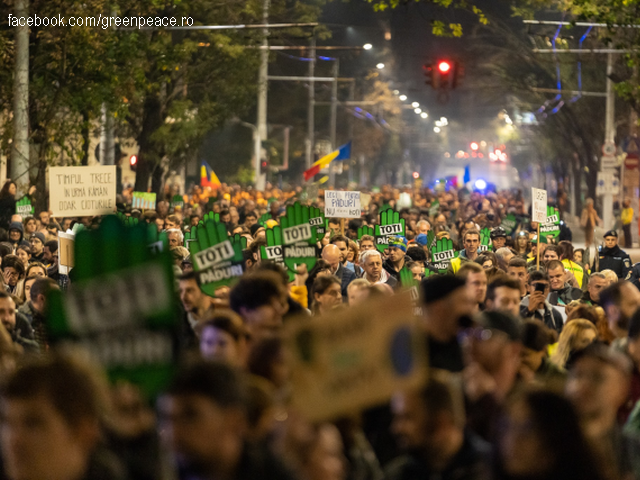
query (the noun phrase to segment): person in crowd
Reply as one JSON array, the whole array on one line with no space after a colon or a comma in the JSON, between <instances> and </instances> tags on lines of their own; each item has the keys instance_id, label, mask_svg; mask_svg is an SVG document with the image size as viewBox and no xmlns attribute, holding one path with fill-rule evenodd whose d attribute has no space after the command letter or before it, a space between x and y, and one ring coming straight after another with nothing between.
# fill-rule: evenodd
<instances>
[{"instance_id":1,"label":"person in crowd","mask_svg":"<svg viewBox=\"0 0 640 480\"><path fill-rule=\"evenodd\" d=\"M640 399L640 310L636 310L629 322L628 336L625 348L623 352L627 354L632 363L633 367L631 375L629 393L628 397L624 405L620 409L618 413L618 422L623 425L629 418L635 406Z\"/></svg>"},{"instance_id":2,"label":"person in crowd","mask_svg":"<svg viewBox=\"0 0 640 480\"><path fill-rule=\"evenodd\" d=\"M29 216L23 219L23 230L25 238L30 238L31 234L35 233L37 230L37 223L35 218L31 216Z\"/></svg>"},{"instance_id":3,"label":"person in crowd","mask_svg":"<svg viewBox=\"0 0 640 480\"><path fill-rule=\"evenodd\" d=\"M597 306L601 305L600 300L600 292L604 289L609 285L609 281L604 274L600 272L596 272L591 275L588 286L586 291L584 291L581 299L585 304Z\"/></svg>"},{"instance_id":4,"label":"person in crowd","mask_svg":"<svg viewBox=\"0 0 640 480\"><path fill-rule=\"evenodd\" d=\"M508 247L502 247L497 249L495 253L498 262L497 267L506 272L507 271L510 260L515 257L515 255L512 249Z\"/></svg>"},{"instance_id":5,"label":"person in crowd","mask_svg":"<svg viewBox=\"0 0 640 480\"><path fill-rule=\"evenodd\" d=\"M16 248L15 253L17 257L21 260L25 269L27 268L30 262L32 256L31 253L31 249L29 245L21 245Z\"/></svg>"},{"instance_id":6,"label":"person in crowd","mask_svg":"<svg viewBox=\"0 0 640 480\"><path fill-rule=\"evenodd\" d=\"M605 312L608 321L608 325L615 338L612 348L622 351L626 350L626 345L630 322L632 316L640 307L640 292L629 282L622 280L611 285L599 293L600 303Z\"/></svg>"},{"instance_id":7,"label":"person in crowd","mask_svg":"<svg viewBox=\"0 0 640 480\"><path fill-rule=\"evenodd\" d=\"M244 479L261 480L279 479L290 480L294 478L285 466L266 447L248 443L246 382L239 372L227 365L215 362L196 361L181 368L158 402L163 439L178 465L180 480L211 480L221 478L236 480Z\"/></svg>"},{"instance_id":8,"label":"person in crowd","mask_svg":"<svg viewBox=\"0 0 640 480\"><path fill-rule=\"evenodd\" d=\"M520 378L528 382L532 382L554 390L560 392L564 389L564 383L566 379L566 371L562 368L551 362L548 356L548 346L556 342L556 336L555 332L550 330L540 322L536 320L528 320L524 322L522 329L522 341L521 360L519 372Z\"/></svg>"},{"instance_id":9,"label":"person in crowd","mask_svg":"<svg viewBox=\"0 0 640 480\"><path fill-rule=\"evenodd\" d=\"M589 345L597 340L598 334L596 327L592 322L584 319L573 319L568 321L559 337L558 346L555 352L551 357L551 361L560 368L569 369L577 353L585 348Z\"/></svg>"},{"instance_id":10,"label":"person in crowd","mask_svg":"<svg viewBox=\"0 0 640 480\"><path fill-rule=\"evenodd\" d=\"M0 267L2 271L5 288L7 292L19 298L21 298L23 294L23 281L25 274L25 269L21 260L15 255L7 255L2 260Z\"/></svg>"},{"instance_id":11,"label":"person in crowd","mask_svg":"<svg viewBox=\"0 0 640 480\"><path fill-rule=\"evenodd\" d=\"M198 333L201 325L213 311L213 299L201 291L199 283L199 278L195 272L189 272L181 276L179 280L179 297L186 314L186 319L193 332Z\"/></svg>"},{"instance_id":12,"label":"person in crowd","mask_svg":"<svg viewBox=\"0 0 640 480\"><path fill-rule=\"evenodd\" d=\"M379 251L375 250L367 250L361 254L361 263L364 273L362 278L370 284L387 284L394 289L398 285L398 281L394 276L390 275L386 269L384 269L383 264L382 257Z\"/></svg>"},{"instance_id":13,"label":"person in crowd","mask_svg":"<svg viewBox=\"0 0 640 480\"><path fill-rule=\"evenodd\" d=\"M201 329L199 346L202 357L208 359L226 363L235 366L242 366L246 364L247 348L247 334L241 318L232 311L219 310L214 312L212 316L203 323Z\"/></svg>"},{"instance_id":14,"label":"person in crowd","mask_svg":"<svg viewBox=\"0 0 640 480\"><path fill-rule=\"evenodd\" d=\"M254 225L256 224L258 220L258 216L256 212L254 211L250 211L246 213L244 221L244 226L249 229Z\"/></svg>"},{"instance_id":15,"label":"person in crowd","mask_svg":"<svg viewBox=\"0 0 640 480\"><path fill-rule=\"evenodd\" d=\"M559 250L557 246L555 245L547 245L544 251L543 258L542 256L542 261L546 263L547 265L549 261L555 260L559 260L560 259L559 254Z\"/></svg>"},{"instance_id":16,"label":"person in crowd","mask_svg":"<svg viewBox=\"0 0 640 480\"><path fill-rule=\"evenodd\" d=\"M347 256L347 261L355 265L356 265L357 260L359 255L359 251L358 244L353 240L349 240L348 250L349 252Z\"/></svg>"},{"instance_id":17,"label":"person in crowd","mask_svg":"<svg viewBox=\"0 0 640 480\"><path fill-rule=\"evenodd\" d=\"M46 242L45 236L41 232L37 232L32 234L29 240L32 252L32 261L37 262L43 262L44 249L44 245Z\"/></svg>"},{"instance_id":18,"label":"person in crowd","mask_svg":"<svg viewBox=\"0 0 640 480\"><path fill-rule=\"evenodd\" d=\"M282 329L284 317L288 311L288 292L282 285L282 281L277 273L264 271L242 277L231 290L229 297L229 304L232 310L241 316L249 333L252 342L267 336L278 334Z\"/></svg>"},{"instance_id":19,"label":"person in crowd","mask_svg":"<svg viewBox=\"0 0 640 480\"><path fill-rule=\"evenodd\" d=\"M528 287L528 295L522 299L520 310L520 315L526 319L533 318L541 321L549 328L555 331L559 334L563 328L563 321L561 313L546 300L550 290L550 284L549 277L545 272L539 271L533 271L528 276L527 289Z\"/></svg>"},{"instance_id":20,"label":"person in crowd","mask_svg":"<svg viewBox=\"0 0 640 480\"><path fill-rule=\"evenodd\" d=\"M449 269L454 274L458 271L463 263L470 261L475 261L478 255L478 249L480 245L480 234L478 230L474 229L468 229L463 236L463 241L464 249L460 251L458 257L451 260Z\"/></svg>"},{"instance_id":21,"label":"person in crowd","mask_svg":"<svg viewBox=\"0 0 640 480\"><path fill-rule=\"evenodd\" d=\"M389 239L388 258L383 262L383 267L389 275L393 277L397 280L399 280L399 272L404 268L406 259L405 258L407 250L407 239L402 236L392 236Z\"/></svg>"},{"instance_id":22,"label":"person in crowd","mask_svg":"<svg viewBox=\"0 0 640 480\"><path fill-rule=\"evenodd\" d=\"M313 300L312 311L314 315L323 315L328 313L335 308L342 304L341 283L339 279L332 275L327 276L319 276L314 282L312 289Z\"/></svg>"},{"instance_id":23,"label":"person in crowd","mask_svg":"<svg viewBox=\"0 0 640 480\"><path fill-rule=\"evenodd\" d=\"M424 279L420 285L420 302L423 314L422 321L422 326L427 338L429 361L431 367L460 373L464 368L462 348L458 340L458 334L462 328L470 325L475 305L466 288L466 283L463 279L453 276L431 276Z\"/></svg>"},{"instance_id":24,"label":"person in crowd","mask_svg":"<svg viewBox=\"0 0 640 480\"><path fill-rule=\"evenodd\" d=\"M566 270L572 274L576 281L578 288L582 288L588 284L588 274L580 264L574 260L575 252L572 243L569 241L564 240L559 242L558 247L561 262Z\"/></svg>"},{"instance_id":25,"label":"person in crowd","mask_svg":"<svg viewBox=\"0 0 640 480\"><path fill-rule=\"evenodd\" d=\"M496 254L487 251L487 252L480 254L475 261L475 263L479 264L483 269L488 270L494 269L498 268L498 260Z\"/></svg>"},{"instance_id":26,"label":"person in crowd","mask_svg":"<svg viewBox=\"0 0 640 480\"><path fill-rule=\"evenodd\" d=\"M586 248L588 248L593 244L595 228L602 222L595 209L593 199L589 198L585 201L585 206L581 214L580 223L581 228L584 230Z\"/></svg>"},{"instance_id":27,"label":"person in crowd","mask_svg":"<svg viewBox=\"0 0 640 480\"><path fill-rule=\"evenodd\" d=\"M520 316L520 282L505 275L503 275L493 280L487 287L486 294L485 307L486 311L504 311L509 313L516 317Z\"/></svg>"},{"instance_id":28,"label":"person in crowd","mask_svg":"<svg viewBox=\"0 0 640 480\"><path fill-rule=\"evenodd\" d=\"M531 249L529 234L526 230L522 230L517 233L514 246L514 250L517 256L527 260L529 254Z\"/></svg>"},{"instance_id":29,"label":"person in crowd","mask_svg":"<svg viewBox=\"0 0 640 480\"><path fill-rule=\"evenodd\" d=\"M341 253L339 248L333 244L329 244L324 247L322 251L322 259L328 263L330 268L330 273L340 279L343 299L347 299L347 288L350 283L356 279L356 275L353 271L346 268L341 262Z\"/></svg>"},{"instance_id":30,"label":"person in crowd","mask_svg":"<svg viewBox=\"0 0 640 480\"><path fill-rule=\"evenodd\" d=\"M44 265L48 268L52 266L57 265L58 259L58 240L50 240L45 243L43 250L43 254L42 258Z\"/></svg>"},{"instance_id":31,"label":"person in crowd","mask_svg":"<svg viewBox=\"0 0 640 480\"><path fill-rule=\"evenodd\" d=\"M6 229L10 228L11 218L16 212L16 200L17 188L15 182L7 180L0 191L0 227Z\"/></svg>"},{"instance_id":32,"label":"person in crowd","mask_svg":"<svg viewBox=\"0 0 640 480\"><path fill-rule=\"evenodd\" d=\"M359 242L359 246L361 253L368 250L372 250L376 249L375 244L375 239L373 236L369 235L364 235L360 238Z\"/></svg>"},{"instance_id":33,"label":"person in crowd","mask_svg":"<svg viewBox=\"0 0 640 480\"><path fill-rule=\"evenodd\" d=\"M28 277L34 275L41 277L47 277L47 269L41 262L33 261L26 267L25 276Z\"/></svg>"},{"instance_id":34,"label":"person in crowd","mask_svg":"<svg viewBox=\"0 0 640 480\"><path fill-rule=\"evenodd\" d=\"M621 213L621 220L624 237L624 248L632 248L632 237L631 228L633 220L634 215L634 211L631 206L631 202L629 199L625 199L623 203L623 209Z\"/></svg>"},{"instance_id":35,"label":"person in crowd","mask_svg":"<svg viewBox=\"0 0 640 480\"><path fill-rule=\"evenodd\" d=\"M568 376L565 393L575 408L587 438L594 449L594 455L607 478L637 478L640 473L638 466L638 453L640 446L637 438L626 435L617 423L617 415L620 407L625 404L628 397L629 384L632 368L631 363L625 355L601 344L595 343L580 351L575 357Z\"/></svg>"},{"instance_id":36,"label":"person in crowd","mask_svg":"<svg viewBox=\"0 0 640 480\"><path fill-rule=\"evenodd\" d=\"M465 281L469 296L472 298L476 305L475 312L479 311L484 309L484 305L487 288L487 277L485 271L481 266L474 262L467 262L461 266L456 275L457 276Z\"/></svg>"},{"instance_id":37,"label":"person in crowd","mask_svg":"<svg viewBox=\"0 0 640 480\"><path fill-rule=\"evenodd\" d=\"M177 215L173 214L174 215L170 215L165 218L164 227L166 231L173 229L181 229L181 221L180 219Z\"/></svg>"},{"instance_id":38,"label":"person in crowd","mask_svg":"<svg viewBox=\"0 0 640 480\"><path fill-rule=\"evenodd\" d=\"M8 231L9 241L12 245L15 251L16 248L26 242L24 240L24 228L22 223L18 221L15 221L10 223Z\"/></svg>"},{"instance_id":39,"label":"person in crowd","mask_svg":"<svg viewBox=\"0 0 640 480\"><path fill-rule=\"evenodd\" d=\"M559 305L566 305L575 300L579 300L582 295L582 291L578 288L574 288L566 281L567 275L564 264L558 260L552 260L547 263L546 268L550 283L550 293L548 299L550 304L554 306Z\"/></svg>"},{"instance_id":40,"label":"person in crowd","mask_svg":"<svg viewBox=\"0 0 640 480\"><path fill-rule=\"evenodd\" d=\"M628 254L618 246L618 233L614 230L609 230L604 235L605 246L599 253L599 261L597 271L601 272L608 269L613 271L619 279L628 279L632 268L631 260Z\"/></svg>"},{"instance_id":41,"label":"person in crowd","mask_svg":"<svg viewBox=\"0 0 640 480\"><path fill-rule=\"evenodd\" d=\"M528 292L527 285L528 281L528 277L527 264L525 259L516 256L510 260L507 270L507 275L516 280L520 283L520 293L521 299L525 297Z\"/></svg>"},{"instance_id":42,"label":"person in crowd","mask_svg":"<svg viewBox=\"0 0 640 480\"><path fill-rule=\"evenodd\" d=\"M495 252L499 249L505 247L507 238L506 231L501 227L496 227L491 230L490 237L491 238L493 251Z\"/></svg>"},{"instance_id":43,"label":"person in crowd","mask_svg":"<svg viewBox=\"0 0 640 480\"><path fill-rule=\"evenodd\" d=\"M364 304L369 297L370 292L369 289L370 284L365 278L357 279L350 284L348 288L348 305L351 307L359 305Z\"/></svg>"},{"instance_id":44,"label":"person in crowd","mask_svg":"<svg viewBox=\"0 0 640 480\"><path fill-rule=\"evenodd\" d=\"M35 340L34 332L27 318L16 309L16 305L11 295L5 292L0 292L0 321L11 337L12 341L16 344L20 345L25 351L38 353L38 345Z\"/></svg>"},{"instance_id":45,"label":"person in crowd","mask_svg":"<svg viewBox=\"0 0 640 480\"><path fill-rule=\"evenodd\" d=\"M37 279L42 277L35 275L31 275L24 278L23 289L23 298L21 298L22 302L23 302L18 309L20 313L26 316L30 322L33 317L33 307L31 303L30 296L30 292L31 288Z\"/></svg>"},{"instance_id":46,"label":"person in crowd","mask_svg":"<svg viewBox=\"0 0 640 480\"><path fill-rule=\"evenodd\" d=\"M184 241L184 235L180 229L175 228L173 229L168 229L166 232L169 245L170 249L172 247L182 246Z\"/></svg>"},{"instance_id":47,"label":"person in crowd","mask_svg":"<svg viewBox=\"0 0 640 480\"><path fill-rule=\"evenodd\" d=\"M529 390L518 394L510 400L501 419L502 428L496 442L497 454L495 458L493 479L500 480L533 479L604 480L608 478L601 473L600 467L593 455L592 448L583 432L579 418L569 401L556 393L538 390Z\"/></svg>"},{"instance_id":48,"label":"person in crowd","mask_svg":"<svg viewBox=\"0 0 640 480\"><path fill-rule=\"evenodd\" d=\"M490 446L465 428L464 402L462 393L446 375L433 375L422 391L409 391L396 393L391 401L393 414L392 430L405 454L393 461L386 467L385 478L389 480L415 480L427 478L481 480L489 475Z\"/></svg>"},{"instance_id":49,"label":"person in crowd","mask_svg":"<svg viewBox=\"0 0 640 480\"><path fill-rule=\"evenodd\" d=\"M24 311L20 312L26 316L34 332L34 338L41 352L49 350L49 338L47 328L47 323L46 314L48 306L48 298L52 290L59 290L60 288L56 282L48 278L39 278L33 282L30 291L30 308L28 313Z\"/></svg>"},{"instance_id":50,"label":"person in crowd","mask_svg":"<svg viewBox=\"0 0 640 480\"><path fill-rule=\"evenodd\" d=\"M349 239L342 235L336 235L330 238L330 244L337 246L340 252L340 262L346 269L350 270L356 274L356 277L358 277L358 272L356 272L355 265L348 260L349 252Z\"/></svg>"}]
</instances>

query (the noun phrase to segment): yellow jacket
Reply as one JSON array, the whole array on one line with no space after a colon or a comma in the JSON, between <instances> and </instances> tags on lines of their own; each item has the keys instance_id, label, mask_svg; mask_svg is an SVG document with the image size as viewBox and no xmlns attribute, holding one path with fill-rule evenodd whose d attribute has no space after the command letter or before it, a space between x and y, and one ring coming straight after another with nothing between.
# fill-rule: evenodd
<instances>
[{"instance_id":1,"label":"yellow jacket","mask_svg":"<svg viewBox=\"0 0 640 480\"><path fill-rule=\"evenodd\" d=\"M634 212L633 208L629 207L622 210L621 217L622 224L625 225L632 223L633 219Z\"/></svg>"},{"instance_id":2,"label":"yellow jacket","mask_svg":"<svg viewBox=\"0 0 640 480\"><path fill-rule=\"evenodd\" d=\"M573 261L568 259L563 259L562 262L566 269L572 272L581 289L583 288L583 282L585 274L584 269L580 265Z\"/></svg>"}]
</instances>

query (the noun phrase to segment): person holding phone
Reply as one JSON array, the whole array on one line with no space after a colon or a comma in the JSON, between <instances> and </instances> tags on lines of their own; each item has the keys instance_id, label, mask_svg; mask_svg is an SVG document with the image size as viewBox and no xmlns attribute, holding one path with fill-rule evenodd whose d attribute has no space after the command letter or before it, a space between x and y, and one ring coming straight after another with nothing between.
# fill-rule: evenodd
<instances>
[{"instance_id":1,"label":"person holding phone","mask_svg":"<svg viewBox=\"0 0 640 480\"><path fill-rule=\"evenodd\" d=\"M562 314L547 301L550 290L550 279L546 272L538 271L534 271L529 274L527 285L528 295L522 299L520 309L520 315L526 319L535 319L543 322L549 328L555 331L559 334L562 330L563 326L563 321Z\"/></svg>"}]
</instances>

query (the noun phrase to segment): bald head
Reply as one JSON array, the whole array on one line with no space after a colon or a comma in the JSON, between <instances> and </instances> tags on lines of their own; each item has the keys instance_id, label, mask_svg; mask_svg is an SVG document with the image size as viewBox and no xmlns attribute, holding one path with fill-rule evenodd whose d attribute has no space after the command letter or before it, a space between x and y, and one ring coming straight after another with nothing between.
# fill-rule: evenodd
<instances>
[{"instance_id":1,"label":"bald head","mask_svg":"<svg viewBox=\"0 0 640 480\"><path fill-rule=\"evenodd\" d=\"M324 247L322 253L322 258L329 263L332 269L333 270L337 269L340 261L340 251L338 247L333 244L329 244Z\"/></svg>"}]
</instances>

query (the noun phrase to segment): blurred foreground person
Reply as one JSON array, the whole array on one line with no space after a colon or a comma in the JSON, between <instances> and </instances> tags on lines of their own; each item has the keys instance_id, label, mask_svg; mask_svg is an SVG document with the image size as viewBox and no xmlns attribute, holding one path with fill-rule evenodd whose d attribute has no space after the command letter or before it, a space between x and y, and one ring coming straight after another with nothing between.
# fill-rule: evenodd
<instances>
[{"instance_id":1,"label":"blurred foreground person","mask_svg":"<svg viewBox=\"0 0 640 480\"><path fill-rule=\"evenodd\" d=\"M175 457L181 480L215 480L219 479L268 480L276 479L287 480L294 478L273 455L263 447L252 445L248 442L249 432L247 414L248 399L245 383L239 372L221 363L198 361L184 367L179 371L165 395L160 398L158 403L160 412L162 432L168 447Z\"/></svg>"},{"instance_id":2,"label":"blurred foreground person","mask_svg":"<svg viewBox=\"0 0 640 480\"><path fill-rule=\"evenodd\" d=\"M113 480L126 478L125 469L116 457L100 447L101 423L105 414L106 388L98 374L77 360L58 356L35 359L24 365L8 378L0 392L0 399L3 419L0 434L3 464L6 476L13 480L91 480L96 479Z\"/></svg>"},{"instance_id":3,"label":"blurred foreground person","mask_svg":"<svg viewBox=\"0 0 640 480\"><path fill-rule=\"evenodd\" d=\"M421 392L406 392L396 394L392 400L393 420L392 429L406 455L395 460L386 469L386 480L418 480L436 478L443 480L479 480L487 478L487 462L490 450L490 446L473 434L465 430L464 404L462 392L454 388L450 381L446 381L443 375L431 377L427 386Z\"/></svg>"},{"instance_id":4,"label":"blurred foreground person","mask_svg":"<svg viewBox=\"0 0 640 480\"><path fill-rule=\"evenodd\" d=\"M515 396L510 402L500 423L494 480L541 480L545 479L580 480L595 480L606 479L599 472L590 447L582 432L578 418L570 403L559 395L544 391L533 391Z\"/></svg>"}]
</instances>

